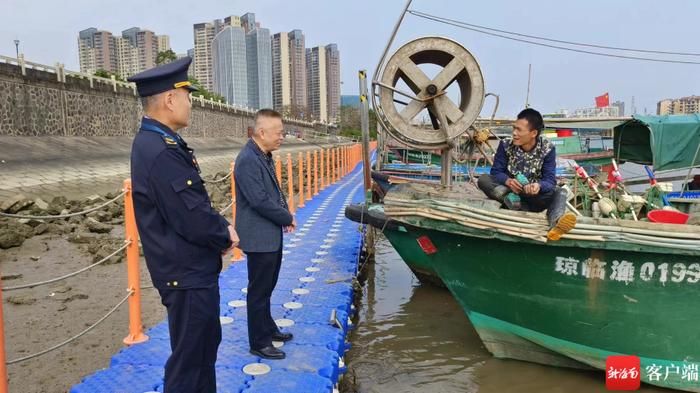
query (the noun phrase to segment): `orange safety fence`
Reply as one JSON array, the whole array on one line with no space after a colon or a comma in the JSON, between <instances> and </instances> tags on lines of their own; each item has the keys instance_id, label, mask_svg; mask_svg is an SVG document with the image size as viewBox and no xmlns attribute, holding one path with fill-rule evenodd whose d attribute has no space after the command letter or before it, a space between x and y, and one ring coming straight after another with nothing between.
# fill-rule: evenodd
<instances>
[{"instance_id":1,"label":"orange safety fence","mask_svg":"<svg viewBox=\"0 0 700 393\"><path fill-rule=\"evenodd\" d=\"M294 202L294 185L293 162L291 153L286 153L287 165L288 205L293 215L298 207L304 207L304 200L310 200L322 190L349 174L362 162L362 146L357 143L353 145L306 151L306 182L304 180L304 155L301 151L298 155L299 202L296 206ZM132 182L127 178L124 182L124 207L125 245L109 257L122 250L126 250L128 289L129 294L110 313L114 312L122 303L128 300L129 306L129 334L122 341L128 345L141 343L150 339L144 334L141 316L141 303L139 239L132 196ZM0 393L7 393L8 389L6 365L35 357L64 345L67 341L46 351L9 362L5 358L4 326L2 308L2 284L0 280ZM231 204L219 213L224 213L228 208L232 209L231 217L233 226L236 220L235 165L232 161L230 169ZM18 289L57 281L77 274L87 269L82 269L77 272L40 283L34 283L21 286L6 288L4 290ZM282 187L282 161L278 155L275 159L275 173L278 183ZM243 259L241 250L236 247L233 252L232 261L239 261ZM376 149L376 142L370 142L370 149ZM88 267L97 266L101 261ZM306 194L304 192L304 183L306 183ZM96 323L85 332L97 325Z\"/></svg>"}]
</instances>

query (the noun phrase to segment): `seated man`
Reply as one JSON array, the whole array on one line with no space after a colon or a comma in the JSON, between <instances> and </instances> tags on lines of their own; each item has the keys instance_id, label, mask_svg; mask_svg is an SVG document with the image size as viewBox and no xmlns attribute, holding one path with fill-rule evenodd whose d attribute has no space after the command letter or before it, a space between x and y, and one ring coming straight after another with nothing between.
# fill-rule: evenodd
<instances>
[{"instance_id":1,"label":"seated man","mask_svg":"<svg viewBox=\"0 0 700 393\"><path fill-rule=\"evenodd\" d=\"M551 240L559 240L561 236L575 227L576 217L573 213L566 211L566 191L556 186L556 154L554 144L539 135L544 127L543 118L539 112L528 107L519 113L513 127L512 140L501 142L498 147L490 174L479 176L478 187L490 198L500 201L510 209L537 212L547 210L547 218L551 227L546 237Z\"/></svg>"}]
</instances>

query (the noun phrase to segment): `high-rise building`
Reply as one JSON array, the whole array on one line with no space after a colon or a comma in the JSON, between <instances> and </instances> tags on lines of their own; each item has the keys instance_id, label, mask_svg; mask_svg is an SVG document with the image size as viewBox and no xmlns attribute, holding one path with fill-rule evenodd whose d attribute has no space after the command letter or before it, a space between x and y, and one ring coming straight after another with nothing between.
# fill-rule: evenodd
<instances>
[{"instance_id":1,"label":"high-rise building","mask_svg":"<svg viewBox=\"0 0 700 393\"><path fill-rule=\"evenodd\" d=\"M612 106L614 106L618 108L618 113L621 117L625 116L625 104L623 101L619 101L619 100L612 103Z\"/></svg>"},{"instance_id":2,"label":"high-rise building","mask_svg":"<svg viewBox=\"0 0 700 393\"><path fill-rule=\"evenodd\" d=\"M288 33L282 32L273 35L271 40L272 62L272 74L273 106L275 110L283 111L291 106L291 73L289 36Z\"/></svg>"},{"instance_id":3,"label":"high-rise building","mask_svg":"<svg viewBox=\"0 0 700 393\"><path fill-rule=\"evenodd\" d=\"M301 30L295 29L288 33L289 42L290 68L291 105L293 110L298 113L294 113L295 116L303 117L308 116L307 112L307 76L305 38Z\"/></svg>"},{"instance_id":4,"label":"high-rise building","mask_svg":"<svg viewBox=\"0 0 700 393\"><path fill-rule=\"evenodd\" d=\"M161 52L166 51L171 49L170 44L170 40L168 35L159 35L158 37L157 35L158 45L158 52Z\"/></svg>"},{"instance_id":5,"label":"high-rise building","mask_svg":"<svg viewBox=\"0 0 700 393\"><path fill-rule=\"evenodd\" d=\"M673 100L669 99L665 99L660 101L657 103L657 114L660 115L672 114L673 106Z\"/></svg>"},{"instance_id":6,"label":"high-rise building","mask_svg":"<svg viewBox=\"0 0 700 393\"><path fill-rule=\"evenodd\" d=\"M242 25L241 17L232 15L225 18L224 19L224 25L228 26L241 27Z\"/></svg>"},{"instance_id":7,"label":"high-rise building","mask_svg":"<svg viewBox=\"0 0 700 393\"><path fill-rule=\"evenodd\" d=\"M117 73L121 76L125 78L140 72L139 49L137 46L133 45L129 39L121 37L115 37L118 63Z\"/></svg>"},{"instance_id":8,"label":"high-rise building","mask_svg":"<svg viewBox=\"0 0 700 393\"><path fill-rule=\"evenodd\" d=\"M212 44L213 82L215 92L223 96L229 104L246 107L249 106L248 91L247 55L246 46L246 35L243 27L237 26L225 26L214 38Z\"/></svg>"},{"instance_id":9,"label":"high-rise building","mask_svg":"<svg viewBox=\"0 0 700 393\"><path fill-rule=\"evenodd\" d=\"M700 113L700 96L693 95L676 99L667 99L657 102L657 114L661 115L674 114L687 114Z\"/></svg>"},{"instance_id":10,"label":"high-rise building","mask_svg":"<svg viewBox=\"0 0 700 393\"><path fill-rule=\"evenodd\" d=\"M81 72L86 73L93 74L98 70L104 70L109 72L116 73L118 69L118 64L116 42L111 32L98 30L92 27L79 32L78 42L79 50L79 62Z\"/></svg>"},{"instance_id":11,"label":"high-rise building","mask_svg":"<svg viewBox=\"0 0 700 393\"><path fill-rule=\"evenodd\" d=\"M194 24L194 76L203 88L209 90L213 90L213 74L211 48L213 39L223 26L223 23L219 20L215 20L210 22Z\"/></svg>"},{"instance_id":12,"label":"high-rise building","mask_svg":"<svg viewBox=\"0 0 700 393\"><path fill-rule=\"evenodd\" d=\"M340 113L340 87L341 83L340 76L340 53L336 44L330 44L325 47L326 58L327 98L328 113L327 118L329 122L336 123L339 121Z\"/></svg>"},{"instance_id":13,"label":"high-rise building","mask_svg":"<svg viewBox=\"0 0 700 393\"><path fill-rule=\"evenodd\" d=\"M273 104L275 109L281 111L286 115L297 117L307 116L307 83L305 38L301 30L296 29L286 33L277 33L272 38L273 97Z\"/></svg>"},{"instance_id":14,"label":"high-rise building","mask_svg":"<svg viewBox=\"0 0 700 393\"><path fill-rule=\"evenodd\" d=\"M256 27L246 33L247 64L248 84L248 102L250 107L257 109L273 107L272 96L272 64L271 41L269 29ZM247 16L252 14L248 13L241 18L242 20Z\"/></svg>"},{"instance_id":15,"label":"high-rise building","mask_svg":"<svg viewBox=\"0 0 700 393\"><path fill-rule=\"evenodd\" d=\"M256 22L255 14L253 13L247 13L240 17L240 21L241 25L245 30L246 34L250 32L256 28L261 27L259 23Z\"/></svg>"},{"instance_id":16,"label":"high-rise building","mask_svg":"<svg viewBox=\"0 0 700 393\"><path fill-rule=\"evenodd\" d=\"M136 64L136 73L137 73L156 66L156 62L159 44L157 36L151 31L135 27L129 29L122 31L122 36L120 40L127 41L120 45L130 45L136 49L136 51L124 51L124 53L132 54L137 53L137 58L129 62ZM120 76L125 78L134 74L131 67L119 71Z\"/></svg>"},{"instance_id":17,"label":"high-rise building","mask_svg":"<svg viewBox=\"0 0 700 393\"><path fill-rule=\"evenodd\" d=\"M81 72L92 73L100 69L116 74L123 78L127 77L155 66L159 45L159 38L151 31L135 27L123 31L121 37L114 37L111 32L100 31L95 28L90 28L79 32L79 53Z\"/></svg>"},{"instance_id":18,"label":"high-rise building","mask_svg":"<svg viewBox=\"0 0 700 393\"><path fill-rule=\"evenodd\" d=\"M325 47L321 46L306 49L307 79L307 90L308 110L312 118L324 122L328 122L328 102L326 58Z\"/></svg>"}]
</instances>

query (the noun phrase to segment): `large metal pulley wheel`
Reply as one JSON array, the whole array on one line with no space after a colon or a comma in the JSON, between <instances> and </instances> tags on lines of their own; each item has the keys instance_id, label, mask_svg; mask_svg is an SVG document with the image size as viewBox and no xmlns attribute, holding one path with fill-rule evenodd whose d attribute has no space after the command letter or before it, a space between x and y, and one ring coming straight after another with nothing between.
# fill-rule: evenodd
<instances>
[{"instance_id":1,"label":"large metal pulley wheel","mask_svg":"<svg viewBox=\"0 0 700 393\"><path fill-rule=\"evenodd\" d=\"M379 87L380 113L389 123L388 131L394 138L416 148L445 148L453 146L453 139L466 132L479 115L484 101L484 80L478 62L468 50L455 41L440 37L424 37L411 41L403 46L388 60L381 76ZM441 68L432 79L419 66L423 64L431 64ZM446 90L456 82L460 98L454 102ZM426 127L417 117L426 110L430 116L432 125ZM405 92L396 86L402 80L413 92Z\"/></svg>"}]
</instances>

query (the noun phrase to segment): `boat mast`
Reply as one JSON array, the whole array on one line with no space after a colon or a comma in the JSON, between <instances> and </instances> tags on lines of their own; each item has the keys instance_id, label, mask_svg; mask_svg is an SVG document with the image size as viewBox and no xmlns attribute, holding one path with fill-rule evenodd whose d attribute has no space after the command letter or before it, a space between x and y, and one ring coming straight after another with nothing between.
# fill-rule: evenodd
<instances>
[{"instance_id":1,"label":"boat mast","mask_svg":"<svg viewBox=\"0 0 700 393\"><path fill-rule=\"evenodd\" d=\"M531 64L530 62L528 69L528 81L527 88L526 99L525 108L529 108L529 96L530 92L531 76Z\"/></svg>"}]
</instances>

